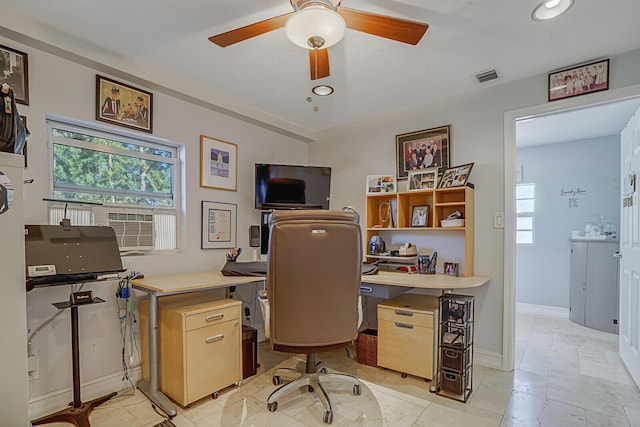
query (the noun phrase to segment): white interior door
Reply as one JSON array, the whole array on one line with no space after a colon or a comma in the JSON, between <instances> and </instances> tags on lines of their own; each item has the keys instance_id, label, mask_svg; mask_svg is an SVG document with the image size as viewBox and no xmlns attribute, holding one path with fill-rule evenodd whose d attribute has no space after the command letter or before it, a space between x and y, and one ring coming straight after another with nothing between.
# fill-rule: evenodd
<instances>
[{"instance_id":1,"label":"white interior door","mask_svg":"<svg viewBox=\"0 0 640 427\"><path fill-rule=\"evenodd\" d=\"M619 337L619 353L636 384L640 384L640 353L639 349L640 335L639 321L640 293L640 201L639 197L640 183L640 108L629 121L621 134L621 189L622 197L621 218L620 249L622 256L620 264Z\"/></svg>"}]
</instances>

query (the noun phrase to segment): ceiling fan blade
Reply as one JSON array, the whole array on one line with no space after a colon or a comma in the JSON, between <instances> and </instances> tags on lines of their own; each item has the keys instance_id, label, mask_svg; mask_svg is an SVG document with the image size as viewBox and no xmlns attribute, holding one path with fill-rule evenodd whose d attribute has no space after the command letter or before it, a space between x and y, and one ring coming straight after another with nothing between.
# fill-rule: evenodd
<instances>
[{"instance_id":1,"label":"ceiling fan blade","mask_svg":"<svg viewBox=\"0 0 640 427\"><path fill-rule=\"evenodd\" d=\"M422 23L386 16L340 7L336 10L344 19L348 28L358 31L408 44L416 45L421 39L430 25Z\"/></svg>"},{"instance_id":2,"label":"ceiling fan blade","mask_svg":"<svg viewBox=\"0 0 640 427\"><path fill-rule=\"evenodd\" d=\"M310 50L309 49L310 68L311 80L315 80L327 77L329 77L330 73L329 60L328 53L328 49L324 48L326 49Z\"/></svg>"},{"instance_id":3,"label":"ceiling fan blade","mask_svg":"<svg viewBox=\"0 0 640 427\"><path fill-rule=\"evenodd\" d=\"M209 40L220 47L225 47L266 33L284 27L288 19L294 12L289 13L268 19L223 33L209 37Z\"/></svg>"}]
</instances>

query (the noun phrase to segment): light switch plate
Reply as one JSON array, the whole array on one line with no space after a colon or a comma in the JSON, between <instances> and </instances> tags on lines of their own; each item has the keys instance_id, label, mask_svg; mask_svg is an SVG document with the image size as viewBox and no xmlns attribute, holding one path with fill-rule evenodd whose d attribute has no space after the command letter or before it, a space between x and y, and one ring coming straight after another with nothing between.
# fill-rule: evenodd
<instances>
[{"instance_id":1,"label":"light switch plate","mask_svg":"<svg viewBox=\"0 0 640 427\"><path fill-rule=\"evenodd\" d=\"M499 229L503 229L504 227L504 213L502 212L494 212L494 228Z\"/></svg>"}]
</instances>

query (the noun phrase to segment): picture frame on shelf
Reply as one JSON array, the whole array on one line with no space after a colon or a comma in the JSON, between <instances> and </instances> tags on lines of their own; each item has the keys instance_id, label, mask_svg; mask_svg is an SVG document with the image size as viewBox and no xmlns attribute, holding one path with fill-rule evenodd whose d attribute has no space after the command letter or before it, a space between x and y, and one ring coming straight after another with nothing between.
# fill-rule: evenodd
<instances>
[{"instance_id":1,"label":"picture frame on shelf","mask_svg":"<svg viewBox=\"0 0 640 427\"><path fill-rule=\"evenodd\" d=\"M230 191L237 191L238 146L234 143L202 135L200 137L200 187L211 188Z\"/></svg>"},{"instance_id":2,"label":"picture frame on shelf","mask_svg":"<svg viewBox=\"0 0 640 427\"><path fill-rule=\"evenodd\" d=\"M597 61L553 72L548 74L548 102L605 90L609 90L609 71L610 59L604 59Z\"/></svg>"},{"instance_id":3,"label":"picture frame on shelf","mask_svg":"<svg viewBox=\"0 0 640 427\"><path fill-rule=\"evenodd\" d=\"M441 170L448 168L450 164L450 142L451 124L439 127L396 135L396 157L397 169L396 176L398 180L406 180L410 171L436 167Z\"/></svg>"},{"instance_id":4,"label":"picture frame on shelf","mask_svg":"<svg viewBox=\"0 0 640 427\"><path fill-rule=\"evenodd\" d=\"M443 188L458 187L467 185L468 179L474 164L475 163L469 163L450 168L444 171L443 175L438 184L437 188Z\"/></svg>"},{"instance_id":5,"label":"picture frame on shelf","mask_svg":"<svg viewBox=\"0 0 640 427\"><path fill-rule=\"evenodd\" d=\"M237 204L202 201L201 232L202 237L201 244L201 249L223 249L236 247L237 231Z\"/></svg>"},{"instance_id":6,"label":"picture frame on shelf","mask_svg":"<svg viewBox=\"0 0 640 427\"><path fill-rule=\"evenodd\" d=\"M434 167L435 168L431 168L414 171L410 171L408 179L409 183L408 191L412 191L428 189L434 189L437 187L438 177L438 168Z\"/></svg>"},{"instance_id":7,"label":"picture frame on shelf","mask_svg":"<svg viewBox=\"0 0 640 427\"><path fill-rule=\"evenodd\" d=\"M396 192L397 187L396 184L396 178L391 175L368 175L366 179L366 194L372 194L391 193Z\"/></svg>"},{"instance_id":8,"label":"picture frame on shelf","mask_svg":"<svg viewBox=\"0 0 640 427\"><path fill-rule=\"evenodd\" d=\"M430 205L417 205L412 208L411 224L410 222L411 227L427 227L429 222Z\"/></svg>"},{"instance_id":9,"label":"picture frame on shelf","mask_svg":"<svg viewBox=\"0 0 640 427\"><path fill-rule=\"evenodd\" d=\"M153 103L153 94L138 88L114 80L100 75L96 75L96 120L132 129L148 133L152 133Z\"/></svg>"},{"instance_id":10,"label":"picture frame on shelf","mask_svg":"<svg viewBox=\"0 0 640 427\"><path fill-rule=\"evenodd\" d=\"M28 54L2 45L0 45L0 83L7 83L13 90L16 103L29 105L29 90L28 67Z\"/></svg>"},{"instance_id":11,"label":"picture frame on shelf","mask_svg":"<svg viewBox=\"0 0 640 427\"><path fill-rule=\"evenodd\" d=\"M448 262L444 262L443 265L444 269L444 273L449 276L459 277L459 263Z\"/></svg>"}]
</instances>

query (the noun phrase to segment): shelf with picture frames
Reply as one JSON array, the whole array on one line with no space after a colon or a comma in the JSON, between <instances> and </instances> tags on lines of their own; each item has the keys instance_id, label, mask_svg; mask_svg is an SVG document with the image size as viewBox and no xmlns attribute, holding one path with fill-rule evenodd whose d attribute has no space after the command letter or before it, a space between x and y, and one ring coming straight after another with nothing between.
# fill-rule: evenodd
<instances>
[{"instance_id":1,"label":"shelf with picture frames","mask_svg":"<svg viewBox=\"0 0 640 427\"><path fill-rule=\"evenodd\" d=\"M449 233L464 236L464 261L460 271L460 276L468 277L474 275L474 189L465 186L438 189L423 189L389 193L366 194L366 243L370 241L371 237L386 233L404 232L421 233ZM411 226L414 208L418 208L428 205L428 217L425 226ZM446 219L457 211L462 214L463 224L456 226L449 227ZM378 258L378 254L369 254L365 247L366 257L370 262Z\"/></svg>"}]
</instances>

